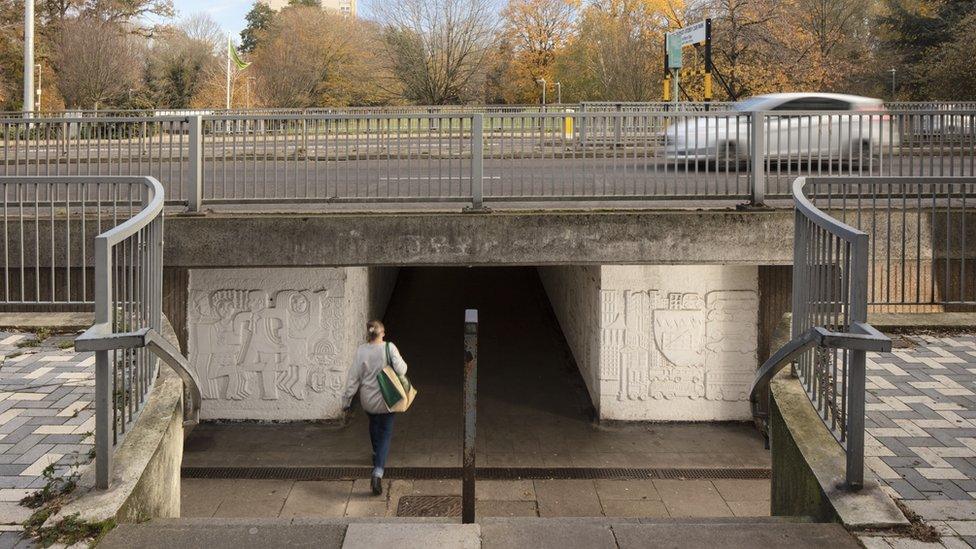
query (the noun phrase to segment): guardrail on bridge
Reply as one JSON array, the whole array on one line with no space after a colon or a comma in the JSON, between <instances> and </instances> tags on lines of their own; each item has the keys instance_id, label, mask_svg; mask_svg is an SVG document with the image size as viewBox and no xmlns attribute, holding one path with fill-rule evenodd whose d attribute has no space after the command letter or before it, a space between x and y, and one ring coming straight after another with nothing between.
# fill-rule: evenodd
<instances>
[{"instance_id":1,"label":"guardrail on bridge","mask_svg":"<svg viewBox=\"0 0 976 549\"><path fill-rule=\"evenodd\" d=\"M790 199L790 182L801 176L968 176L976 174L976 111L957 110L737 112L724 109L698 112L648 111L596 111L574 112L421 113L417 114L243 113L156 117L1 119L4 143L0 171L6 175L150 175L162 181L169 201L197 210L205 204L369 202L461 202L477 208L491 202L725 200L760 204L768 198Z\"/></svg>"}]
</instances>

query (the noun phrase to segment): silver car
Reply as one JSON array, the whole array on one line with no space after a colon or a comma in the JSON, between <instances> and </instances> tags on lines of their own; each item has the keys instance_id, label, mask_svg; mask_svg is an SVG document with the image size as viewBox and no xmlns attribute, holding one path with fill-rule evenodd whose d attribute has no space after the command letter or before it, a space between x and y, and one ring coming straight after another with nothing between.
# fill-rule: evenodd
<instances>
[{"instance_id":1,"label":"silver car","mask_svg":"<svg viewBox=\"0 0 976 549\"><path fill-rule=\"evenodd\" d=\"M664 133L665 156L670 160L714 163L719 166L738 167L750 158L752 113L764 112L762 129L766 158L785 162L865 162L898 144L898 134L881 100L851 95L820 93L779 93L752 97L734 104L732 112L702 113L673 118L673 124Z\"/></svg>"}]
</instances>

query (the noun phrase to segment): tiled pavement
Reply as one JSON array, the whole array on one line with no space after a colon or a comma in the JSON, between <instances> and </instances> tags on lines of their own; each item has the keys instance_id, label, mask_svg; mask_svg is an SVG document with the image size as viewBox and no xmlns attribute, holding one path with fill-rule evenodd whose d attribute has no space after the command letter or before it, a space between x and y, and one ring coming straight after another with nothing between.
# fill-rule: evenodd
<instances>
[{"instance_id":1,"label":"tiled pavement","mask_svg":"<svg viewBox=\"0 0 976 549\"><path fill-rule=\"evenodd\" d=\"M899 345L890 353L869 353L867 367L866 463L883 482L891 495L902 501L942 534L942 545L949 547L976 546L976 334L939 337L920 335L903 336L906 346ZM908 546L908 540L878 537L862 538L866 546L883 548Z\"/></svg>"},{"instance_id":2,"label":"tiled pavement","mask_svg":"<svg viewBox=\"0 0 976 549\"><path fill-rule=\"evenodd\" d=\"M480 517L635 517L676 518L769 516L769 482L764 480L521 480L517 481L478 481L476 490L477 498L476 511ZM394 480L385 482L384 496L370 495L368 480L332 481L184 479L182 485L182 516L204 518L277 518L396 517L400 497L419 495L461 495L461 485L459 480Z\"/></svg>"},{"instance_id":3,"label":"tiled pavement","mask_svg":"<svg viewBox=\"0 0 976 549\"><path fill-rule=\"evenodd\" d=\"M46 483L43 472L51 463L55 464L55 475L62 476L70 473L72 466L88 462L90 452L93 447L94 413L90 405L94 390L93 368L94 358L92 353L76 353L70 345L74 335L53 335L39 342L34 334L0 331L0 549L26 543L20 539L20 523L31 514L31 510L18 504L21 499L40 488Z\"/></svg>"}]
</instances>

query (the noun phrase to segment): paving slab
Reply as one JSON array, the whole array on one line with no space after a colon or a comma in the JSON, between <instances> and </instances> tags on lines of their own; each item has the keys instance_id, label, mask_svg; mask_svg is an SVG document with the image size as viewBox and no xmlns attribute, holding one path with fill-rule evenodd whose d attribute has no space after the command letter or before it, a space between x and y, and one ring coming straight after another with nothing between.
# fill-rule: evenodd
<instances>
[{"instance_id":1,"label":"paving slab","mask_svg":"<svg viewBox=\"0 0 976 549\"><path fill-rule=\"evenodd\" d=\"M299 517L340 517L345 516L347 505L350 498L353 481L298 481L293 484L279 515L284 518Z\"/></svg>"},{"instance_id":2,"label":"paving slab","mask_svg":"<svg viewBox=\"0 0 976 549\"><path fill-rule=\"evenodd\" d=\"M660 480L654 480L655 486L671 517L730 517L734 514L723 499L718 491L710 481Z\"/></svg>"},{"instance_id":3,"label":"paving slab","mask_svg":"<svg viewBox=\"0 0 976 549\"><path fill-rule=\"evenodd\" d=\"M481 525L483 549L572 549L576 548L597 549L616 549L617 545L609 525L605 523L584 521L548 520L531 520L525 521L513 519L501 521L483 521Z\"/></svg>"},{"instance_id":4,"label":"paving slab","mask_svg":"<svg viewBox=\"0 0 976 549\"><path fill-rule=\"evenodd\" d=\"M593 482L589 480L542 480L534 482L538 499L539 511L541 517L597 517L602 516L602 507Z\"/></svg>"},{"instance_id":5,"label":"paving slab","mask_svg":"<svg viewBox=\"0 0 976 549\"><path fill-rule=\"evenodd\" d=\"M261 549L273 547L293 547L327 549L338 549L342 548L346 526L342 524L292 524L285 522L274 524L265 523L224 525L216 522L205 526L193 523L183 524L158 524L152 522L141 524L124 524L111 531L99 544L100 549L170 549L176 547L218 549Z\"/></svg>"},{"instance_id":6,"label":"paving slab","mask_svg":"<svg viewBox=\"0 0 976 549\"><path fill-rule=\"evenodd\" d=\"M481 547L481 527L476 524L463 525L459 524L349 524L341 549L368 549L385 548L408 549L429 549L441 547L463 549L477 549Z\"/></svg>"},{"instance_id":7,"label":"paving slab","mask_svg":"<svg viewBox=\"0 0 976 549\"><path fill-rule=\"evenodd\" d=\"M476 501L476 516L480 518L483 517L538 517L539 515L536 501L511 501L489 500Z\"/></svg>"},{"instance_id":8,"label":"paving slab","mask_svg":"<svg viewBox=\"0 0 976 549\"><path fill-rule=\"evenodd\" d=\"M213 516L224 518L239 518L278 517L286 500L294 481L270 480L239 480L237 486L229 485L228 488L234 496L223 498Z\"/></svg>"},{"instance_id":9,"label":"paving slab","mask_svg":"<svg viewBox=\"0 0 976 549\"><path fill-rule=\"evenodd\" d=\"M671 548L695 548L720 546L724 549L752 549L766 547L788 547L792 549L820 549L826 547L833 549L855 549L861 547L842 526L835 524L811 524L769 523L757 524L731 522L698 524L692 523L614 524L612 528L618 549Z\"/></svg>"},{"instance_id":10,"label":"paving slab","mask_svg":"<svg viewBox=\"0 0 976 549\"><path fill-rule=\"evenodd\" d=\"M511 481L504 481L480 480L476 482L476 499L483 500L518 501L536 501L536 495L533 481L529 480Z\"/></svg>"},{"instance_id":11,"label":"paving slab","mask_svg":"<svg viewBox=\"0 0 976 549\"><path fill-rule=\"evenodd\" d=\"M909 508L916 512L925 520L952 521L969 521L976 520L976 500L961 501L951 500L931 500L927 501L910 501L906 502Z\"/></svg>"},{"instance_id":12,"label":"paving slab","mask_svg":"<svg viewBox=\"0 0 976 549\"><path fill-rule=\"evenodd\" d=\"M595 481L595 488L602 502L610 500L662 500L652 480L609 480L601 479Z\"/></svg>"},{"instance_id":13,"label":"paving slab","mask_svg":"<svg viewBox=\"0 0 976 549\"><path fill-rule=\"evenodd\" d=\"M608 517L658 518L666 518L670 516L665 505L662 501L644 500L603 500L603 506L604 514Z\"/></svg>"}]
</instances>

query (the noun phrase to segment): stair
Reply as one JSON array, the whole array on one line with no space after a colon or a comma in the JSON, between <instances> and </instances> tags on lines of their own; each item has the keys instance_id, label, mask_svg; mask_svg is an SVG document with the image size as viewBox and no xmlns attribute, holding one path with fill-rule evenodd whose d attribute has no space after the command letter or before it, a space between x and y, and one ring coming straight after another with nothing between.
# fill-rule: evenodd
<instances>
[{"instance_id":1,"label":"stair","mask_svg":"<svg viewBox=\"0 0 976 549\"><path fill-rule=\"evenodd\" d=\"M239 549L285 547L312 547L326 549L355 549L373 547L432 549L444 547L506 549L584 549L691 548L719 546L724 549L785 547L799 549L829 547L833 549L858 548L859 544L838 524L813 523L803 519L773 518L670 519L540 518L486 518L471 526L444 519L167 519L138 524L123 524L108 534L98 547L109 549L195 547L210 549Z\"/></svg>"}]
</instances>

